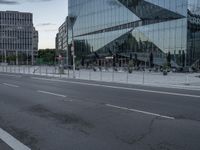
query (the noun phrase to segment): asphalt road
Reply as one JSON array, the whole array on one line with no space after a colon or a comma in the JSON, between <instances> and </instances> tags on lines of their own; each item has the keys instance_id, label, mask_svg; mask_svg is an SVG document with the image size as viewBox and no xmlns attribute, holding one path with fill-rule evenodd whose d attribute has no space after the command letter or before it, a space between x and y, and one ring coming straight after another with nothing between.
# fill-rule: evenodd
<instances>
[{"instance_id":1,"label":"asphalt road","mask_svg":"<svg viewBox=\"0 0 200 150\"><path fill-rule=\"evenodd\" d=\"M98 82L75 80L42 79L39 77L25 76L23 75L0 74L0 128L22 144L33 150L200 150L200 90L188 90L141 86ZM0 134L0 150L11 150L11 146L13 150L19 150L16 143Z\"/></svg>"}]
</instances>

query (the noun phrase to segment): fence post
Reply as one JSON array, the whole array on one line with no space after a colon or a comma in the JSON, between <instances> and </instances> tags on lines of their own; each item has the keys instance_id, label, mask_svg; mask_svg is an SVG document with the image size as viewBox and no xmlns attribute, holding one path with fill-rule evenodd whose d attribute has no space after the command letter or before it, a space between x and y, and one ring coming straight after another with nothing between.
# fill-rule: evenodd
<instances>
[{"instance_id":1,"label":"fence post","mask_svg":"<svg viewBox=\"0 0 200 150\"><path fill-rule=\"evenodd\" d=\"M112 76L112 82L114 82L114 69L113 67Z\"/></svg>"},{"instance_id":2,"label":"fence post","mask_svg":"<svg viewBox=\"0 0 200 150\"><path fill-rule=\"evenodd\" d=\"M102 68L100 71L100 79L102 82Z\"/></svg>"},{"instance_id":3,"label":"fence post","mask_svg":"<svg viewBox=\"0 0 200 150\"><path fill-rule=\"evenodd\" d=\"M89 69L89 80L91 80L91 69Z\"/></svg>"},{"instance_id":4,"label":"fence post","mask_svg":"<svg viewBox=\"0 0 200 150\"><path fill-rule=\"evenodd\" d=\"M127 70L127 83L129 83L129 72Z\"/></svg>"},{"instance_id":5,"label":"fence post","mask_svg":"<svg viewBox=\"0 0 200 150\"><path fill-rule=\"evenodd\" d=\"M46 76L48 76L48 70L46 66Z\"/></svg>"},{"instance_id":6,"label":"fence post","mask_svg":"<svg viewBox=\"0 0 200 150\"><path fill-rule=\"evenodd\" d=\"M143 78L142 83L145 84L145 71L143 71Z\"/></svg>"},{"instance_id":7,"label":"fence post","mask_svg":"<svg viewBox=\"0 0 200 150\"><path fill-rule=\"evenodd\" d=\"M186 75L186 78L185 85L190 85L189 80L189 75Z\"/></svg>"}]
</instances>

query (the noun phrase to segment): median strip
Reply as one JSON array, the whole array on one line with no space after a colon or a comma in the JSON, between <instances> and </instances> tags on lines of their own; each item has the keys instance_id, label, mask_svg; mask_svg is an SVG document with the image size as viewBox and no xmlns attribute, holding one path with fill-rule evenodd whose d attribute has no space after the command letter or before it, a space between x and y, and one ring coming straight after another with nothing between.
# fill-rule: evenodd
<instances>
[{"instance_id":1,"label":"median strip","mask_svg":"<svg viewBox=\"0 0 200 150\"><path fill-rule=\"evenodd\" d=\"M53 93L51 92L38 90L37 92L50 95L56 96L64 98L68 97L66 96L61 94Z\"/></svg>"},{"instance_id":2,"label":"median strip","mask_svg":"<svg viewBox=\"0 0 200 150\"><path fill-rule=\"evenodd\" d=\"M22 143L16 139L8 133L2 129L0 127L0 139L6 143L8 145L14 150L32 150L26 146Z\"/></svg>"},{"instance_id":3,"label":"median strip","mask_svg":"<svg viewBox=\"0 0 200 150\"><path fill-rule=\"evenodd\" d=\"M123 110L128 111L139 113L147 115L149 115L162 118L174 120L175 118L174 117L166 116L154 113L144 111L133 109L128 108L124 107L116 106L117 105L106 104L107 107L109 107Z\"/></svg>"}]
</instances>

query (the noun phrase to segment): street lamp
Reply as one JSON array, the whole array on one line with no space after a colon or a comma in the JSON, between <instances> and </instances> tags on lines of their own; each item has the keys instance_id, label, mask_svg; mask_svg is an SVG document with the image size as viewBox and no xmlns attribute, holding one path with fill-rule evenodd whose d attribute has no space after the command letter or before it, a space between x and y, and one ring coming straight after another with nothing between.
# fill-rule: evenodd
<instances>
[{"instance_id":1,"label":"street lamp","mask_svg":"<svg viewBox=\"0 0 200 150\"><path fill-rule=\"evenodd\" d=\"M75 56L76 58L75 53L75 49L74 36L74 28L73 28L76 18L77 17L70 16L69 18L70 24L72 31L72 45L71 49L73 60L73 78L76 78L75 71L76 66L75 65Z\"/></svg>"}]
</instances>

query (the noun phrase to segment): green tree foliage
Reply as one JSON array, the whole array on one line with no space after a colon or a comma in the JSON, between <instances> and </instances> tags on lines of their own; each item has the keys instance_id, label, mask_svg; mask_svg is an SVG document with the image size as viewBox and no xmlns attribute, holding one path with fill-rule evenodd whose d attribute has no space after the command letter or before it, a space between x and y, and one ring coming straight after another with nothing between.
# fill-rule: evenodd
<instances>
[{"instance_id":1,"label":"green tree foliage","mask_svg":"<svg viewBox=\"0 0 200 150\"><path fill-rule=\"evenodd\" d=\"M167 66L170 67L171 67L171 54L172 53L168 52L167 57Z\"/></svg>"},{"instance_id":2,"label":"green tree foliage","mask_svg":"<svg viewBox=\"0 0 200 150\"><path fill-rule=\"evenodd\" d=\"M45 49L43 50L39 50L38 53L38 60L40 64L46 64L51 65L55 63L56 54L56 50L54 49Z\"/></svg>"},{"instance_id":3,"label":"green tree foliage","mask_svg":"<svg viewBox=\"0 0 200 150\"><path fill-rule=\"evenodd\" d=\"M149 60L150 58L150 68L152 68L154 64L154 57L152 52L151 51L149 58L150 56Z\"/></svg>"}]
</instances>

